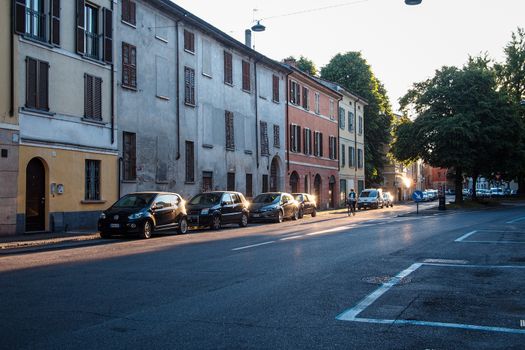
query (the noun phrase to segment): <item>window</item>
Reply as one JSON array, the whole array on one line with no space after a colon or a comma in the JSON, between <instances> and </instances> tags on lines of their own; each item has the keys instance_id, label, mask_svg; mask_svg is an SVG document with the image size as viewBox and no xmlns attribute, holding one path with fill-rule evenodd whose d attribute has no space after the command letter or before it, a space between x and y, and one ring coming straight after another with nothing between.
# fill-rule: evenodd
<instances>
[{"instance_id":1,"label":"window","mask_svg":"<svg viewBox=\"0 0 525 350\"><path fill-rule=\"evenodd\" d=\"M100 160L91 160L87 159L85 162L85 200L100 200Z\"/></svg>"},{"instance_id":2,"label":"window","mask_svg":"<svg viewBox=\"0 0 525 350\"><path fill-rule=\"evenodd\" d=\"M272 98L274 102L279 102L279 93L280 95L279 88L279 77L274 75L273 74L272 81Z\"/></svg>"},{"instance_id":3,"label":"window","mask_svg":"<svg viewBox=\"0 0 525 350\"><path fill-rule=\"evenodd\" d=\"M98 120L102 120L102 78L92 76L85 73L84 78L85 82L84 87L84 117L90 119Z\"/></svg>"},{"instance_id":4,"label":"window","mask_svg":"<svg viewBox=\"0 0 525 350\"><path fill-rule=\"evenodd\" d=\"M106 63L113 63L113 52L112 23L113 19L112 14L112 10L107 8L101 8L88 4L83 0L77 0L76 17L76 53L92 59L99 60L103 58Z\"/></svg>"},{"instance_id":5,"label":"window","mask_svg":"<svg viewBox=\"0 0 525 350\"><path fill-rule=\"evenodd\" d=\"M264 156L268 156L269 154L269 141L268 136L267 123L263 121L260 121L260 128L261 148L261 155Z\"/></svg>"},{"instance_id":6,"label":"window","mask_svg":"<svg viewBox=\"0 0 525 350\"><path fill-rule=\"evenodd\" d=\"M137 72L136 57L137 55L135 46L122 42L122 86L125 87L135 89L137 88Z\"/></svg>"},{"instance_id":7,"label":"window","mask_svg":"<svg viewBox=\"0 0 525 350\"><path fill-rule=\"evenodd\" d=\"M194 33L187 30L184 30L184 50L189 52L191 53L195 53L195 35Z\"/></svg>"},{"instance_id":8,"label":"window","mask_svg":"<svg viewBox=\"0 0 525 350\"><path fill-rule=\"evenodd\" d=\"M122 18L121 16L122 21L126 22L133 25L136 25L136 5L134 1L130 0L122 0Z\"/></svg>"},{"instance_id":9,"label":"window","mask_svg":"<svg viewBox=\"0 0 525 350\"><path fill-rule=\"evenodd\" d=\"M19 34L31 39L49 43L56 46L60 46L60 0L14 0L13 3L14 17L13 21L15 33ZM44 6L49 3L48 7Z\"/></svg>"},{"instance_id":10,"label":"window","mask_svg":"<svg viewBox=\"0 0 525 350\"><path fill-rule=\"evenodd\" d=\"M349 111L348 114L348 130L351 132L353 132L354 128L354 115L353 113Z\"/></svg>"},{"instance_id":11,"label":"window","mask_svg":"<svg viewBox=\"0 0 525 350\"><path fill-rule=\"evenodd\" d=\"M316 114L320 114L320 95L317 91L314 96L315 102L314 100L315 106L315 112Z\"/></svg>"},{"instance_id":12,"label":"window","mask_svg":"<svg viewBox=\"0 0 525 350\"><path fill-rule=\"evenodd\" d=\"M169 81L170 75L170 66L167 58L159 56L155 57L156 81L156 96L163 99L167 100L169 99L170 91Z\"/></svg>"},{"instance_id":13,"label":"window","mask_svg":"<svg viewBox=\"0 0 525 350\"><path fill-rule=\"evenodd\" d=\"M206 39L202 39L202 74L209 77L212 77L212 62L211 45L210 41Z\"/></svg>"},{"instance_id":14,"label":"window","mask_svg":"<svg viewBox=\"0 0 525 350\"><path fill-rule=\"evenodd\" d=\"M345 145L341 145L341 158L340 156L341 163L341 167L344 167L345 165L345 150L346 146Z\"/></svg>"},{"instance_id":15,"label":"window","mask_svg":"<svg viewBox=\"0 0 525 350\"><path fill-rule=\"evenodd\" d=\"M194 166L194 142L190 141L186 141L185 144L186 147L185 152L185 182L189 183L193 183L195 181Z\"/></svg>"},{"instance_id":16,"label":"window","mask_svg":"<svg viewBox=\"0 0 525 350\"><path fill-rule=\"evenodd\" d=\"M358 167L359 169L363 168L363 151L362 149L358 149Z\"/></svg>"},{"instance_id":17,"label":"window","mask_svg":"<svg viewBox=\"0 0 525 350\"><path fill-rule=\"evenodd\" d=\"M333 109L335 109L334 100L332 99L330 99L329 108L330 108L329 111L329 115L330 119L334 119L334 114L335 110Z\"/></svg>"},{"instance_id":18,"label":"window","mask_svg":"<svg viewBox=\"0 0 525 350\"><path fill-rule=\"evenodd\" d=\"M128 181L132 181L136 180L136 133L123 132L123 180Z\"/></svg>"},{"instance_id":19,"label":"window","mask_svg":"<svg viewBox=\"0 0 525 350\"><path fill-rule=\"evenodd\" d=\"M312 155L312 131L309 129L305 128L303 133L304 145L303 150L305 155Z\"/></svg>"},{"instance_id":20,"label":"window","mask_svg":"<svg viewBox=\"0 0 525 350\"><path fill-rule=\"evenodd\" d=\"M202 182L203 187L202 190L204 192L208 192L213 190L213 173L208 171L204 171L203 173Z\"/></svg>"},{"instance_id":21,"label":"window","mask_svg":"<svg viewBox=\"0 0 525 350\"><path fill-rule=\"evenodd\" d=\"M227 190L230 191L235 191L235 173L231 172L228 172L227 175Z\"/></svg>"},{"instance_id":22,"label":"window","mask_svg":"<svg viewBox=\"0 0 525 350\"><path fill-rule=\"evenodd\" d=\"M314 155L320 157L324 156L323 155L323 137L322 133L318 132L315 132L314 137Z\"/></svg>"},{"instance_id":23,"label":"window","mask_svg":"<svg viewBox=\"0 0 525 350\"><path fill-rule=\"evenodd\" d=\"M354 147L350 146L349 146L348 150L349 162L349 167L355 167L355 151Z\"/></svg>"},{"instance_id":24,"label":"window","mask_svg":"<svg viewBox=\"0 0 525 350\"><path fill-rule=\"evenodd\" d=\"M340 129L345 129L345 111L341 106L339 109L339 125Z\"/></svg>"},{"instance_id":25,"label":"window","mask_svg":"<svg viewBox=\"0 0 525 350\"><path fill-rule=\"evenodd\" d=\"M266 174L264 175L262 175L262 191L263 193L268 192L268 175Z\"/></svg>"},{"instance_id":26,"label":"window","mask_svg":"<svg viewBox=\"0 0 525 350\"><path fill-rule=\"evenodd\" d=\"M301 104L300 103L300 96L301 92L299 84L293 81L291 81L290 84L290 103L297 105Z\"/></svg>"},{"instance_id":27,"label":"window","mask_svg":"<svg viewBox=\"0 0 525 350\"><path fill-rule=\"evenodd\" d=\"M233 113L229 111L225 111L225 129L226 149L231 151L235 150L234 131L234 122Z\"/></svg>"},{"instance_id":28,"label":"window","mask_svg":"<svg viewBox=\"0 0 525 350\"><path fill-rule=\"evenodd\" d=\"M251 91L250 76L250 63L245 61L242 61L242 89L245 91Z\"/></svg>"},{"instance_id":29,"label":"window","mask_svg":"<svg viewBox=\"0 0 525 350\"><path fill-rule=\"evenodd\" d=\"M85 9L85 46L85 50L84 52L87 57L99 60L100 45L100 41L98 17L98 8L85 4Z\"/></svg>"},{"instance_id":30,"label":"window","mask_svg":"<svg viewBox=\"0 0 525 350\"><path fill-rule=\"evenodd\" d=\"M26 107L28 108L47 111L49 110L48 97L49 86L48 82L49 68L49 63L28 57L26 59Z\"/></svg>"},{"instance_id":31,"label":"window","mask_svg":"<svg viewBox=\"0 0 525 350\"><path fill-rule=\"evenodd\" d=\"M222 195L221 202L227 205L232 205L233 203L233 199L230 193L225 193Z\"/></svg>"},{"instance_id":32,"label":"window","mask_svg":"<svg viewBox=\"0 0 525 350\"><path fill-rule=\"evenodd\" d=\"M253 185L252 174L247 173L246 176L246 192L245 192L247 197L253 197Z\"/></svg>"},{"instance_id":33,"label":"window","mask_svg":"<svg viewBox=\"0 0 525 350\"><path fill-rule=\"evenodd\" d=\"M332 136L329 136L329 158L332 159L336 159L337 157L337 141L336 137Z\"/></svg>"},{"instance_id":34,"label":"window","mask_svg":"<svg viewBox=\"0 0 525 350\"><path fill-rule=\"evenodd\" d=\"M45 22L46 16L44 12L44 0L26 0L25 3L24 13L25 19L25 29L24 31L27 36L37 40L44 41L46 40L46 24ZM23 4L16 4L16 6L23 6Z\"/></svg>"},{"instance_id":35,"label":"window","mask_svg":"<svg viewBox=\"0 0 525 350\"><path fill-rule=\"evenodd\" d=\"M363 117L361 116L359 116L358 123L358 133L361 134L363 133Z\"/></svg>"},{"instance_id":36,"label":"window","mask_svg":"<svg viewBox=\"0 0 525 350\"><path fill-rule=\"evenodd\" d=\"M301 150L301 127L297 125L293 124L291 125L290 126L290 151L293 152L300 152Z\"/></svg>"},{"instance_id":37,"label":"window","mask_svg":"<svg viewBox=\"0 0 525 350\"><path fill-rule=\"evenodd\" d=\"M186 104L194 106L195 104L195 70L191 68L187 67L184 67L185 77L184 84L185 82L185 102Z\"/></svg>"},{"instance_id":38,"label":"window","mask_svg":"<svg viewBox=\"0 0 525 350\"><path fill-rule=\"evenodd\" d=\"M304 87L302 87L302 107L307 110L309 110L309 100L308 98L309 92L308 88Z\"/></svg>"},{"instance_id":39,"label":"window","mask_svg":"<svg viewBox=\"0 0 525 350\"><path fill-rule=\"evenodd\" d=\"M224 51L224 81L226 84L233 85L232 58L232 54L228 52Z\"/></svg>"},{"instance_id":40,"label":"window","mask_svg":"<svg viewBox=\"0 0 525 350\"><path fill-rule=\"evenodd\" d=\"M279 125L275 125L274 123L273 128L273 143L274 147L279 148L280 146L280 130Z\"/></svg>"}]
</instances>

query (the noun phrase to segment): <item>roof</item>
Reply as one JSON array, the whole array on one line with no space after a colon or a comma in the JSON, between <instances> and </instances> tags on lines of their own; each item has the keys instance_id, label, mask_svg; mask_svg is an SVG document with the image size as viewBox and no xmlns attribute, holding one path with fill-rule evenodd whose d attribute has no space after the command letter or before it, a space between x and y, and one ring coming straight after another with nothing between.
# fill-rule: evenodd
<instances>
[{"instance_id":1,"label":"roof","mask_svg":"<svg viewBox=\"0 0 525 350\"><path fill-rule=\"evenodd\" d=\"M332 93L340 98L344 97L341 93L329 87L317 80L318 78L314 77L291 65L285 63L281 63L281 65L282 65L293 72L300 74L300 75L308 80L309 80L317 85L319 85L332 92Z\"/></svg>"},{"instance_id":2,"label":"roof","mask_svg":"<svg viewBox=\"0 0 525 350\"><path fill-rule=\"evenodd\" d=\"M349 90L334 82L318 77L313 77L314 79L319 81L322 84L330 88L331 89L341 93L345 93L356 99L360 102L363 102L364 106L369 104L367 100L359 95Z\"/></svg>"}]
</instances>

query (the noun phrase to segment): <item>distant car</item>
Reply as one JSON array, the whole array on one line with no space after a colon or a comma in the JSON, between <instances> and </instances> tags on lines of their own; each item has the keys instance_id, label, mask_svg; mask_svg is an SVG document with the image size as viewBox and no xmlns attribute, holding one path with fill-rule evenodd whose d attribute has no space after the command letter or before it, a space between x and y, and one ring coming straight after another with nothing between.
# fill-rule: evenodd
<instances>
[{"instance_id":1,"label":"distant car","mask_svg":"<svg viewBox=\"0 0 525 350\"><path fill-rule=\"evenodd\" d=\"M292 193L292 195L298 203L299 205L299 218L301 218L305 215L309 214L313 217L317 216L316 215L317 209L317 205L314 198L311 194L303 193Z\"/></svg>"},{"instance_id":2,"label":"distant car","mask_svg":"<svg viewBox=\"0 0 525 350\"><path fill-rule=\"evenodd\" d=\"M248 226L249 210L249 204L242 193L230 191L215 191L211 192L200 193L191 198L187 205L188 217L188 222L191 227L208 227L214 230L219 230L223 225L230 224L237 224L242 227Z\"/></svg>"},{"instance_id":3,"label":"distant car","mask_svg":"<svg viewBox=\"0 0 525 350\"><path fill-rule=\"evenodd\" d=\"M175 193L165 192L138 192L127 194L121 198L109 208L101 213L98 223L98 229L102 238L109 238L115 234L136 234L142 238L150 238L154 232L172 229L176 229L179 233L183 234L187 233L188 227L185 203L181 196Z\"/></svg>"},{"instance_id":4,"label":"distant car","mask_svg":"<svg viewBox=\"0 0 525 350\"><path fill-rule=\"evenodd\" d=\"M503 189L501 188L491 188L490 191L490 196L493 197L503 197L504 195Z\"/></svg>"},{"instance_id":5,"label":"distant car","mask_svg":"<svg viewBox=\"0 0 525 350\"><path fill-rule=\"evenodd\" d=\"M269 192L260 194L253 199L250 208L250 221L269 220L281 223L286 217L296 221L299 217L299 203L289 193L277 192Z\"/></svg>"},{"instance_id":6,"label":"distant car","mask_svg":"<svg viewBox=\"0 0 525 350\"><path fill-rule=\"evenodd\" d=\"M358 198L357 205L357 209L376 208L374 209L383 208L384 205L383 202L382 189L364 189L360 194Z\"/></svg>"},{"instance_id":7,"label":"distant car","mask_svg":"<svg viewBox=\"0 0 525 350\"><path fill-rule=\"evenodd\" d=\"M388 192L384 192L383 194L383 198L384 206L387 207L393 207L393 199L392 195Z\"/></svg>"}]
</instances>

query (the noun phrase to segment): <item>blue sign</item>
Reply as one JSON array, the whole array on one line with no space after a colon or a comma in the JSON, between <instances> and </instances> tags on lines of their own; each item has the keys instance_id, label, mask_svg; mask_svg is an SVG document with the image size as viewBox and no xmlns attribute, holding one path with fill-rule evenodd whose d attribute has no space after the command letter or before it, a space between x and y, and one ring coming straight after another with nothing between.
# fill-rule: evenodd
<instances>
[{"instance_id":1,"label":"blue sign","mask_svg":"<svg viewBox=\"0 0 525 350\"><path fill-rule=\"evenodd\" d=\"M419 202L423 200L423 195L422 191L414 191L413 195L412 196L413 200L417 202Z\"/></svg>"}]
</instances>

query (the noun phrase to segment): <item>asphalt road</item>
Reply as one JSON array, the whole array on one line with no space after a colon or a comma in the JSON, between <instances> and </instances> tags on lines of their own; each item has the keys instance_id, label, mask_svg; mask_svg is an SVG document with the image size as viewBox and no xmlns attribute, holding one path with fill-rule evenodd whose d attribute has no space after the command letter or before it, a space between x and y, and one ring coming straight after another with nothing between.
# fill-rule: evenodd
<instances>
[{"instance_id":1,"label":"asphalt road","mask_svg":"<svg viewBox=\"0 0 525 350\"><path fill-rule=\"evenodd\" d=\"M117 239L64 246L57 249L39 249L20 254L0 256L0 348L11 349L306 349L362 349L524 349L525 340L525 211L523 206L505 206L497 209L436 215L398 216L405 209L399 208L362 212L350 218L342 214L271 224L225 229L218 232L202 231L180 236L161 236L149 240Z\"/></svg>"}]
</instances>

